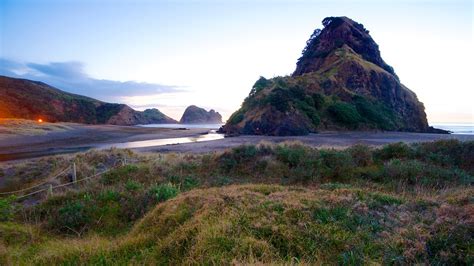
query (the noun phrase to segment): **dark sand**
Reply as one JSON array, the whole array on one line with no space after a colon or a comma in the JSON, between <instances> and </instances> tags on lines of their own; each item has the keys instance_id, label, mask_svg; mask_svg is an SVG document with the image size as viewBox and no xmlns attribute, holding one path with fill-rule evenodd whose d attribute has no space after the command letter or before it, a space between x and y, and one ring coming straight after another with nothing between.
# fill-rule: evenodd
<instances>
[{"instance_id":1,"label":"dark sand","mask_svg":"<svg viewBox=\"0 0 474 266\"><path fill-rule=\"evenodd\" d=\"M323 132L325 133L313 134L305 136L289 136L285 137L263 136L241 136L222 139L206 142L201 142L154 147L140 148L135 150L147 152L187 152L202 153L216 151L220 151L243 144L256 144L263 142L279 143L289 141L297 141L314 147L325 148L344 148L356 144L365 144L371 146L379 146L391 143L400 142L412 143L419 142L426 142L444 139L457 139L461 141L474 141L474 135L460 135L438 134L417 133L397 132Z\"/></svg>"},{"instance_id":2,"label":"dark sand","mask_svg":"<svg viewBox=\"0 0 474 266\"><path fill-rule=\"evenodd\" d=\"M133 127L105 125L87 125L64 123L70 129L59 131L54 131L44 134L35 135L13 134L0 134L0 161L4 161L37 157L49 155L78 152L87 150L98 147L104 144L108 144L155 139L162 139L184 137L190 137L208 133L207 129L192 129L184 130L157 128Z\"/></svg>"},{"instance_id":3,"label":"dark sand","mask_svg":"<svg viewBox=\"0 0 474 266\"><path fill-rule=\"evenodd\" d=\"M104 144L122 143L126 142L159 139L175 138L196 136L207 133L208 129L196 129L182 130L158 128L130 127L122 126L66 124L69 129L60 131L52 131L46 134L36 135L0 134L0 161L7 161L59 154L79 152L99 147ZM408 143L432 141L442 139L458 139L462 141L474 140L474 135L456 135L392 132L327 132L305 136L282 137L260 136L240 136L210 141L139 148L133 150L145 152L185 152L200 153L220 151L243 144L256 144L263 141L277 143L288 141L298 141L314 147L323 147L342 148L356 144L365 144L373 146L378 146L399 141Z\"/></svg>"}]
</instances>

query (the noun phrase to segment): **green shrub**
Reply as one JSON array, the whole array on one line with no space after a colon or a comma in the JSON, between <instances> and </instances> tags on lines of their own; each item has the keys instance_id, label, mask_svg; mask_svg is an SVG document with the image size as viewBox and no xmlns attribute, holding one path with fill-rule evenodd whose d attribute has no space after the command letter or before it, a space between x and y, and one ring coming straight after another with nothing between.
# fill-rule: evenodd
<instances>
[{"instance_id":1,"label":"green shrub","mask_svg":"<svg viewBox=\"0 0 474 266\"><path fill-rule=\"evenodd\" d=\"M183 191L187 191L192 189L198 187L200 184L199 180L195 178L190 176L186 176L182 182L180 187Z\"/></svg>"},{"instance_id":2,"label":"green shrub","mask_svg":"<svg viewBox=\"0 0 474 266\"><path fill-rule=\"evenodd\" d=\"M260 77L255 83L252 88L251 93L250 91L249 97L251 97L258 93L260 91L267 87L271 84L271 81L268 80L262 76L260 76Z\"/></svg>"},{"instance_id":3,"label":"green shrub","mask_svg":"<svg viewBox=\"0 0 474 266\"><path fill-rule=\"evenodd\" d=\"M179 187L181 189L179 190L187 191L192 189L198 187L200 183L199 180L191 176L184 176L186 177L178 176L170 176L168 179L168 181L174 185Z\"/></svg>"},{"instance_id":4,"label":"green shrub","mask_svg":"<svg viewBox=\"0 0 474 266\"><path fill-rule=\"evenodd\" d=\"M328 111L329 113L333 118L336 122L346 125L346 126L354 128L361 122L362 118L355 107L351 104L339 101L337 101L328 107Z\"/></svg>"},{"instance_id":5,"label":"green shrub","mask_svg":"<svg viewBox=\"0 0 474 266\"><path fill-rule=\"evenodd\" d=\"M243 109L239 109L239 110L232 114L228 121L231 125L236 125L241 122L244 118L244 113Z\"/></svg>"},{"instance_id":6,"label":"green shrub","mask_svg":"<svg viewBox=\"0 0 474 266\"><path fill-rule=\"evenodd\" d=\"M75 233L82 232L86 226L90 223L91 219L90 215L87 211L84 203L80 201L67 201L65 205L58 210L58 217L52 217L51 223L53 227L55 227L61 231L69 233Z\"/></svg>"},{"instance_id":7,"label":"green shrub","mask_svg":"<svg viewBox=\"0 0 474 266\"><path fill-rule=\"evenodd\" d=\"M460 223L452 228L448 228L446 229L440 228L435 232L433 232L432 237L427 241L426 246L429 255L428 260L434 265L473 265L474 261L474 255L472 251L474 239L474 230L472 225Z\"/></svg>"},{"instance_id":8,"label":"green shrub","mask_svg":"<svg viewBox=\"0 0 474 266\"><path fill-rule=\"evenodd\" d=\"M451 139L449 140L441 140L433 142L428 142L413 144L414 156L419 159L425 161L448 167L456 166L468 171L472 174L474 174L474 141L470 141L462 142L458 140Z\"/></svg>"},{"instance_id":9,"label":"green shrub","mask_svg":"<svg viewBox=\"0 0 474 266\"><path fill-rule=\"evenodd\" d=\"M212 185L217 186L224 186L228 185L232 183L232 179L230 177L224 176L220 176L216 178L215 179L212 184Z\"/></svg>"},{"instance_id":10,"label":"green shrub","mask_svg":"<svg viewBox=\"0 0 474 266\"><path fill-rule=\"evenodd\" d=\"M15 209L13 203L15 199L15 196L11 196L6 198L0 199L0 221L8 221L12 219L13 217L14 211Z\"/></svg>"},{"instance_id":11,"label":"green shrub","mask_svg":"<svg viewBox=\"0 0 474 266\"><path fill-rule=\"evenodd\" d=\"M118 182L129 178L131 174L136 173L139 169L137 166L133 165L126 165L110 171L104 174L101 179L101 182L105 184L113 184Z\"/></svg>"},{"instance_id":12,"label":"green shrub","mask_svg":"<svg viewBox=\"0 0 474 266\"><path fill-rule=\"evenodd\" d=\"M141 189L143 187L142 184L136 181L130 179L126 182L125 187L125 189L129 191L135 191Z\"/></svg>"},{"instance_id":13,"label":"green shrub","mask_svg":"<svg viewBox=\"0 0 474 266\"><path fill-rule=\"evenodd\" d=\"M242 145L231 149L232 150L232 154L235 159L239 162L243 162L253 160L257 154L258 151L255 145Z\"/></svg>"},{"instance_id":14,"label":"green shrub","mask_svg":"<svg viewBox=\"0 0 474 266\"><path fill-rule=\"evenodd\" d=\"M361 96L355 96L353 99L358 112L364 119L377 125L378 128L386 130L393 130L395 127L395 115L393 111L381 103L372 102L365 98Z\"/></svg>"},{"instance_id":15,"label":"green shrub","mask_svg":"<svg viewBox=\"0 0 474 266\"><path fill-rule=\"evenodd\" d=\"M399 143L393 143L386 145L379 149L374 151L374 157L380 160L384 161L396 158L397 159L412 158L413 151L410 146L405 143L401 142L397 142Z\"/></svg>"},{"instance_id":16,"label":"green shrub","mask_svg":"<svg viewBox=\"0 0 474 266\"><path fill-rule=\"evenodd\" d=\"M295 167L301 163L307 154L307 149L305 146L299 145L280 145L276 148L275 152L277 159L288 165L291 168Z\"/></svg>"},{"instance_id":17,"label":"green shrub","mask_svg":"<svg viewBox=\"0 0 474 266\"><path fill-rule=\"evenodd\" d=\"M318 110L319 110L324 106L325 102L325 98L322 94L318 93L314 93L313 95L312 93L312 98L314 103L314 107Z\"/></svg>"},{"instance_id":18,"label":"green shrub","mask_svg":"<svg viewBox=\"0 0 474 266\"><path fill-rule=\"evenodd\" d=\"M281 112L285 112L290 109L288 108L290 107L289 102L291 99L289 92L285 89L279 87L275 89L271 92L267 98L269 104L274 107L279 111Z\"/></svg>"},{"instance_id":19,"label":"green shrub","mask_svg":"<svg viewBox=\"0 0 474 266\"><path fill-rule=\"evenodd\" d=\"M296 107L304 113L309 118L310 118L313 124L313 125L318 126L320 122L320 118L318 113L316 109L305 101L297 101L296 103Z\"/></svg>"},{"instance_id":20,"label":"green shrub","mask_svg":"<svg viewBox=\"0 0 474 266\"><path fill-rule=\"evenodd\" d=\"M105 190L107 191L102 191L99 195L98 199L101 201L118 201L120 198L120 193L116 191L112 190Z\"/></svg>"},{"instance_id":21,"label":"green shrub","mask_svg":"<svg viewBox=\"0 0 474 266\"><path fill-rule=\"evenodd\" d=\"M322 172L323 178L329 179L334 178L336 180L341 179L346 179L351 177L353 172L354 164L351 155L347 151L327 150L320 150L320 156L322 160Z\"/></svg>"},{"instance_id":22,"label":"green shrub","mask_svg":"<svg viewBox=\"0 0 474 266\"><path fill-rule=\"evenodd\" d=\"M371 193L370 196L371 201L370 199L369 206L370 208L374 208L381 207L389 205L399 205L405 202L401 199L387 194L377 193Z\"/></svg>"},{"instance_id":23,"label":"green shrub","mask_svg":"<svg viewBox=\"0 0 474 266\"><path fill-rule=\"evenodd\" d=\"M169 183L167 184L155 185L150 189L150 193L155 196L156 200L160 202L176 197L178 195L179 191L173 184Z\"/></svg>"},{"instance_id":24,"label":"green shrub","mask_svg":"<svg viewBox=\"0 0 474 266\"><path fill-rule=\"evenodd\" d=\"M448 184L471 184L474 180L472 176L459 169L454 168L450 169L443 168L435 165L430 165L417 160L404 160L394 159L385 164L380 174L382 179L389 182L392 181L403 181L410 185L424 185L424 186L440 188Z\"/></svg>"},{"instance_id":25,"label":"green shrub","mask_svg":"<svg viewBox=\"0 0 474 266\"><path fill-rule=\"evenodd\" d=\"M372 149L369 147L365 145L354 145L349 148L348 149L349 154L350 153L354 162L356 166L363 167L370 166L373 162Z\"/></svg>"}]
</instances>

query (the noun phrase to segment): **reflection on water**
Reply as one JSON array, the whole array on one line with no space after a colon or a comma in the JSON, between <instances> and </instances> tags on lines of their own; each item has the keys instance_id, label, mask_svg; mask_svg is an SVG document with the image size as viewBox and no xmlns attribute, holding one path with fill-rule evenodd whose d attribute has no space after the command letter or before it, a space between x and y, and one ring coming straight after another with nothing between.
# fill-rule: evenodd
<instances>
[{"instance_id":1,"label":"reflection on water","mask_svg":"<svg viewBox=\"0 0 474 266\"><path fill-rule=\"evenodd\" d=\"M146 127L165 128L194 128L213 129L218 129L224 124L148 124L146 125L138 125L141 127Z\"/></svg>"},{"instance_id":2,"label":"reflection on water","mask_svg":"<svg viewBox=\"0 0 474 266\"><path fill-rule=\"evenodd\" d=\"M170 138L164 139L157 139L142 141L137 141L121 143L105 144L98 147L100 149L108 149L113 147L118 148L139 148L157 146L188 143L197 142L209 141L216 140L224 138L224 134L215 133L211 131L209 134L205 134L193 137Z\"/></svg>"}]
</instances>

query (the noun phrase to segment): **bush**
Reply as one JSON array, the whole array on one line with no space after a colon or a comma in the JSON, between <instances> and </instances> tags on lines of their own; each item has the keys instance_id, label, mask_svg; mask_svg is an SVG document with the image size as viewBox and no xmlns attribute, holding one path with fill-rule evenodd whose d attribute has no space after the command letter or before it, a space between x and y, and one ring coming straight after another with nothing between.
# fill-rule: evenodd
<instances>
[{"instance_id":1,"label":"bush","mask_svg":"<svg viewBox=\"0 0 474 266\"><path fill-rule=\"evenodd\" d=\"M239 109L239 110L232 114L228 121L231 125L235 125L241 122L244 118L244 113L243 109Z\"/></svg>"},{"instance_id":2,"label":"bush","mask_svg":"<svg viewBox=\"0 0 474 266\"><path fill-rule=\"evenodd\" d=\"M405 143L401 142L397 142L399 143L394 143L386 145L379 149L374 152L374 157L380 160L387 161L385 160L396 159L412 158L413 151L410 146Z\"/></svg>"},{"instance_id":3,"label":"bush","mask_svg":"<svg viewBox=\"0 0 474 266\"><path fill-rule=\"evenodd\" d=\"M432 187L440 188L447 184L471 184L473 181L473 177L461 170L455 168L453 169L447 169L433 165L427 164L417 160L405 160L393 159L384 165L384 167L381 173L381 177L388 181L392 181L396 180L405 182L409 185L422 185Z\"/></svg>"},{"instance_id":4,"label":"bush","mask_svg":"<svg viewBox=\"0 0 474 266\"><path fill-rule=\"evenodd\" d=\"M14 211L14 207L13 202L15 199L14 195L3 199L0 199L0 222L8 221L12 219L13 217Z\"/></svg>"},{"instance_id":5,"label":"bush","mask_svg":"<svg viewBox=\"0 0 474 266\"><path fill-rule=\"evenodd\" d=\"M262 90L271 84L271 81L268 80L262 76L260 76L260 77L255 83L252 88L251 93L250 91L249 97L251 97L258 93L258 92Z\"/></svg>"},{"instance_id":6,"label":"bush","mask_svg":"<svg viewBox=\"0 0 474 266\"><path fill-rule=\"evenodd\" d=\"M160 202L162 202L175 197L178 195L179 191L173 184L169 183L167 184L155 185L150 189L150 193L155 196L156 200Z\"/></svg>"},{"instance_id":7,"label":"bush","mask_svg":"<svg viewBox=\"0 0 474 266\"><path fill-rule=\"evenodd\" d=\"M371 148L365 145L355 145L349 148L348 149L349 154L350 153L355 164L360 167L365 167L371 165L373 162L372 152Z\"/></svg>"},{"instance_id":8,"label":"bush","mask_svg":"<svg viewBox=\"0 0 474 266\"><path fill-rule=\"evenodd\" d=\"M138 190L142 188L142 184L136 181L130 179L126 182L125 187L125 189L129 191L134 191Z\"/></svg>"},{"instance_id":9,"label":"bush","mask_svg":"<svg viewBox=\"0 0 474 266\"><path fill-rule=\"evenodd\" d=\"M318 110L319 110L324 106L325 100L324 96L322 94L318 93L314 93L313 95L312 93L312 98L314 103L314 107Z\"/></svg>"},{"instance_id":10,"label":"bush","mask_svg":"<svg viewBox=\"0 0 474 266\"><path fill-rule=\"evenodd\" d=\"M394 112L385 106L381 103L376 103L369 100L361 96L355 96L354 99L355 105L360 115L365 119L377 125L378 128L385 130L393 130L395 127L395 116Z\"/></svg>"},{"instance_id":11,"label":"bush","mask_svg":"<svg viewBox=\"0 0 474 266\"><path fill-rule=\"evenodd\" d=\"M271 92L267 98L270 105L276 108L279 112L284 112L288 111L289 107L290 107L289 102L291 98L290 97L288 90L287 90L280 88L276 88Z\"/></svg>"},{"instance_id":12,"label":"bush","mask_svg":"<svg viewBox=\"0 0 474 266\"><path fill-rule=\"evenodd\" d=\"M140 169L137 166L133 165L128 165L112 170L104 174L101 179L101 182L105 184L113 184L118 182L129 178L131 174L136 172Z\"/></svg>"},{"instance_id":13,"label":"bush","mask_svg":"<svg viewBox=\"0 0 474 266\"><path fill-rule=\"evenodd\" d=\"M338 101L329 106L328 109L329 114L331 115L336 122L343 124L349 127L356 128L359 123L362 119L356 108L352 105L344 102Z\"/></svg>"},{"instance_id":14,"label":"bush","mask_svg":"<svg viewBox=\"0 0 474 266\"><path fill-rule=\"evenodd\" d=\"M430 262L434 265L473 265L474 261L474 256L472 253L472 246L474 239L474 231L473 227L466 224L460 223L451 228L434 232L432 237L427 241L426 246L429 256Z\"/></svg>"},{"instance_id":15,"label":"bush","mask_svg":"<svg viewBox=\"0 0 474 266\"><path fill-rule=\"evenodd\" d=\"M116 191L112 190L107 190L100 193L98 199L105 202L110 201L118 201L120 198L120 193Z\"/></svg>"},{"instance_id":16,"label":"bush","mask_svg":"<svg viewBox=\"0 0 474 266\"><path fill-rule=\"evenodd\" d=\"M302 145L281 145L276 147L275 153L277 157L277 159L288 165L291 168L298 166L303 160L307 155L307 148Z\"/></svg>"},{"instance_id":17,"label":"bush","mask_svg":"<svg viewBox=\"0 0 474 266\"><path fill-rule=\"evenodd\" d=\"M86 226L90 223L91 219L90 215L87 211L84 203L80 201L67 201L65 205L59 209L58 213L58 217L52 217L52 226L61 231L71 233L72 230L76 234L83 231Z\"/></svg>"},{"instance_id":18,"label":"bush","mask_svg":"<svg viewBox=\"0 0 474 266\"><path fill-rule=\"evenodd\" d=\"M170 176L168 179L172 184L177 186L183 191L187 191L192 189L198 187L200 183L199 180L191 176L184 176L186 177L178 176Z\"/></svg>"},{"instance_id":19,"label":"bush","mask_svg":"<svg viewBox=\"0 0 474 266\"><path fill-rule=\"evenodd\" d=\"M239 162L243 162L253 160L257 154L257 149L255 145L242 145L232 149L232 154L235 159Z\"/></svg>"},{"instance_id":20,"label":"bush","mask_svg":"<svg viewBox=\"0 0 474 266\"><path fill-rule=\"evenodd\" d=\"M443 166L457 166L474 174L474 141L461 142L458 140L451 139L453 140L442 140L434 142L428 142L413 144L414 156L425 161L434 163Z\"/></svg>"},{"instance_id":21,"label":"bush","mask_svg":"<svg viewBox=\"0 0 474 266\"><path fill-rule=\"evenodd\" d=\"M320 154L323 164L323 170L322 174L324 178L330 179L333 178L337 179L341 178L345 179L351 177L354 167L354 163L351 156L347 151L325 150L321 150Z\"/></svg>"},{"instance_id":22,"label":"bush","mask_svg":"<svg viewBox=\"0 0 474 266\"><path fill-rule=\"evenodd\" d=\"M297 101L296 106L296 107L304 113L307 117L311 119L311 120L315 126L318 126L320 122L320 118L318 113L316 109L305 101Z\"/></svg>"}]
</instances>

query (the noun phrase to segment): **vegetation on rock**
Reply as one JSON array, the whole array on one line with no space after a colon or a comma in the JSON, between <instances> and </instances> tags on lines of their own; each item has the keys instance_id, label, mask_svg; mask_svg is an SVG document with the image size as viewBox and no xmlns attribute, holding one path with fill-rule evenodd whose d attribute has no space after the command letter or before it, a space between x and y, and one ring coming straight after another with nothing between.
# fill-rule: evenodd
<instances>
[{"instance_id":1,"label":"vegetation on rock","mask_svg":"<svg viewBox=\"0 0 474 266\"><path fill-rule=\"evenodd\" d=\"M156 109L148 109L143 112L136 111L124 104L105 103L98 100L83 96L67 93L43 83L29 80L12 78L0 76L0 118L20 118L34 120L42 119L43 121L54 122L71 122L91 124L105 124L128 125L158 123L175 123L176 121L168 117Z\"/></svg>"},{"instance_id":2,"label":"vegetation on rock","mask_svg":"<svg viewBox=\"0 0 474 266\"><path fill-rule=\"evenodd\" d=\"M241 108L235 112L220 131L230 134L300 135L321 130L391 130L444 133L428 126L423 104L419 101L414 93L401 84L393 69L383 61L377 45L363 25L344 17L330 17L323 20L324 30L317 29L312 34L292 76L267 79L260 77L242 104Z\"/></svg>"}]
</instances>

